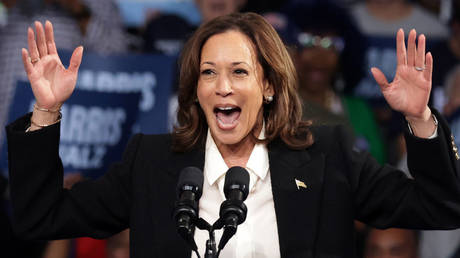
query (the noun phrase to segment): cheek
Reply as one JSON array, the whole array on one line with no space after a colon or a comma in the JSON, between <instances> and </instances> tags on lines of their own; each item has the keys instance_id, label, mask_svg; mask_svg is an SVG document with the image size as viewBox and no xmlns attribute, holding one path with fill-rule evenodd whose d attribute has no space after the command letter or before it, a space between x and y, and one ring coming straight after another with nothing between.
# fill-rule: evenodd
<instances>
[{"instance_id":1,"label":"cheek","mask_svg":"<svg viewBox=\"0 0 460 258\"><path fill-rule=\"evenodd\" d=\"M200 105L203 110L205 110L206 106L207 103L211 93L210 87L204 83L199 81L197 87L197 97Z\"/></svg>"},{"instance_id":2,"label":"cheek","mask_svg":"<svg viewBox=\"0 0 460 258\"><path fill-rule=\"evenodd\" d=\"M251 93L247 95L248 97L247 101L248 105L248 112L250 121L248 122L254 122L258 117L259 112L262 108L263 104L263 97L261 89L255 88Z\"/></svg>"}]
</instances>

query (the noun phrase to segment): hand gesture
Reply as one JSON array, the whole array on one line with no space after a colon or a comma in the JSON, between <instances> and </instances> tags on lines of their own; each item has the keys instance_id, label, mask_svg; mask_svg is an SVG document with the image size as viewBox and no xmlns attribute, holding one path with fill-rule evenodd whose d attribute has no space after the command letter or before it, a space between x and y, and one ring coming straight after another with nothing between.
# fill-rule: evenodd
<instances>
[{"instance_id":1,"label":"hand gesture","mask_svg":"<svg viewBox=\"0 0 460 258\"><path fill-rule=\"evenodd\" d=\"M376 81L380 86L385 99L392 108L403 113L409 121L412 119L427 120L432 115L427 105L429 98L431 88L433 61L431 53L425 53L425 44L426 40L423 34L418 37L418 46L416 46L416 30L411 30L409 34L407 52L404 40L404 32L401 28L397 33L397 67L395 77L391 83L388 82L384 74L377 68L372 68L371 71Z\"/></svg>"},{"instance_id":2,"label":"hand gesture","mask_svg":"<svg viewBox=\"0 0 460 258\"><path fill-rule=\"evenodd\" d=\"M73 52L68 69L64 67L58 55L55 44L53 28L51 22L45 21L45 30L40 22L35 22L36 34L36 40L33 29L28 28L28 43L29 51L22 48L22 57L25 69L35 97L37 106L43 109L58 110L62 105L71 95L75 87L77 79L78 69L81 63L83 52L83 47L77 47Z\"/></svg>"}]
</instances>

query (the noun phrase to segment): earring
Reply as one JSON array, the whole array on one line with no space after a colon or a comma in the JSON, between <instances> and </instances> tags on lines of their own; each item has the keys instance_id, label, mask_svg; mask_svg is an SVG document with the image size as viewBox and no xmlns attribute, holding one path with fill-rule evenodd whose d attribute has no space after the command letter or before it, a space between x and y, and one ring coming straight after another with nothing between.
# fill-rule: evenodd
<instances>
[{"instance_id":1,"label":"earring","mask_svg":"<svg viewBox=\"0 0 460 258\"><path fill-rule=\"evenodd\" d=\"M264 98L264 102L267 104L268 104L273 101L273 96L267 96Z\"/></svg>"}]
</instances>

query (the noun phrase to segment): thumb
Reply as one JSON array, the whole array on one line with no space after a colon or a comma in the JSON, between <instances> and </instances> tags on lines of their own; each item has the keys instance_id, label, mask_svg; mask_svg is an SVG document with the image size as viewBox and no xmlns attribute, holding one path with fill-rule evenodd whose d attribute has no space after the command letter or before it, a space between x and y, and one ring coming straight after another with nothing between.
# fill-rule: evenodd
<instances>
[{"instance_id":1,"label":"thumb","mask_svg":"<svg viewBox=\"0 0 460 258\"><path fill-rule=\"evenodd\" d=\"M389 88L389 84L385 76L381 70L375 67L372 67L371 70L371 72L375 80L379 85L381 89L381 90L385 90L388 86Z\"/></svg>"},{"instance_id":2,"label":"thumb","mask_svg":"<svg viewBox=\"0 0 460 258\"><path fill-rule=\"evenodd\" d=\"M74 51L70 60L70 64L68 70L72 72L78 72L79 67L81 63L83 54L83 46L78 46Z\"/></svg>"}]
</instances>

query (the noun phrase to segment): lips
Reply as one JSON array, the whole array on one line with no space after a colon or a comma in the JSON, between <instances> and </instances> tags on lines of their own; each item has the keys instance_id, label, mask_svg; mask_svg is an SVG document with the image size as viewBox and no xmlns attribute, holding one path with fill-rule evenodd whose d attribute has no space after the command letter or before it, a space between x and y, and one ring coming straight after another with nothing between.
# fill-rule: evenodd
<instances>
[{"instance_id":1,"label":"lips","mask_svg":"<svg viewBox=\"0 0 460 258\"><path fill-rule=\"evenodd\" d=\"M235 128L236 126L241 113L241 108L237 106L231 105L219 105L221 106L216 106L213 110L216 116L217 122L218 127L223 130L229 130Z\"/></svg>"}]
</instances>

